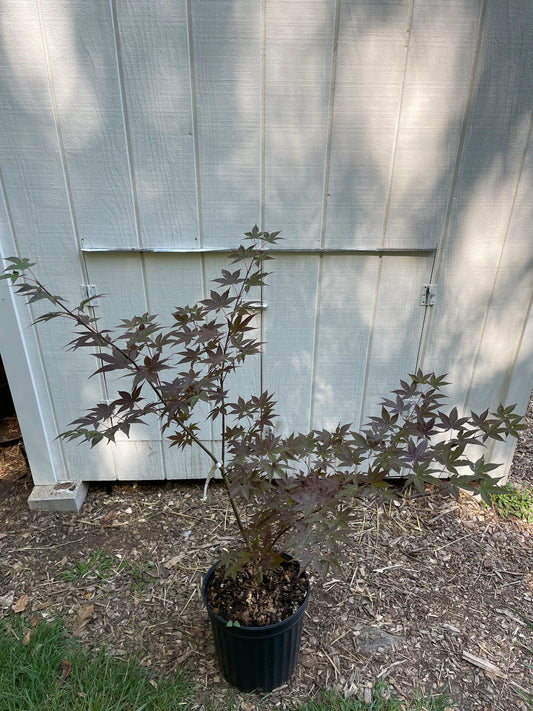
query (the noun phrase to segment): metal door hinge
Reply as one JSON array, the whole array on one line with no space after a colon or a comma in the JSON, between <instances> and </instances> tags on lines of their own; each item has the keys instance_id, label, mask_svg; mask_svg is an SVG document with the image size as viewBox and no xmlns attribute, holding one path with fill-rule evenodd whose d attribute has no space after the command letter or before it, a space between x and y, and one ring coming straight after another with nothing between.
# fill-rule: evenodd
<instances>
[{"instance_id":1,"label":"metal door hinge","mask_svg":"<svg viewBox=\"0 0 533 711\"><path fill-rule=\"evenodd\" d=\"M434 306L436 301L436 294L437 284L423 284L422 287L421 297L420 304L423 306Z\"/></svg>"}]
</instances>

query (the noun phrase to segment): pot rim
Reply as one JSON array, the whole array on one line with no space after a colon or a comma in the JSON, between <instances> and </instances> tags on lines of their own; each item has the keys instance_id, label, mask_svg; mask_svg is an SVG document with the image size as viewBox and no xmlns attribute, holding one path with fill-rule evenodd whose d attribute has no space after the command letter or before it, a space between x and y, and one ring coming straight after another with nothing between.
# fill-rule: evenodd
<instances>
[{"instance_id":1,"label":"pot rim","mask_svg":"<svg viewBox=\"0 0 533 711\"><path fill-rule=\"evenodd\" d=\"M276 629L276 627L286 624L295 616L299 614L307 605L310 595L310 585L309 576L306 574L307 591L306 596L299 608L288 617L278 622L268 625L257 626L245 625L237 625L234 629L263 631ZM212 565L204 576L202 584L202 597L204 604L208 611L209 615L225 625L227 625L229 621L213 611L207 599L207 593L208 583L220 561L220 559Z\"/></svg>"}]
</instances>

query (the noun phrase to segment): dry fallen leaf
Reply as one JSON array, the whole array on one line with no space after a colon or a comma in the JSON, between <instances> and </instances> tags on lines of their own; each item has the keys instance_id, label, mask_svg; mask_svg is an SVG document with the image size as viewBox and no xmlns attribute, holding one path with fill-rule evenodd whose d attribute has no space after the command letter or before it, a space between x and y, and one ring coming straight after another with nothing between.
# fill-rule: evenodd
<instances>
[{"instance_id":1,"label":"dry fallen leaf","mask_svg":"<svg viewBox=\"0 0 533 711\"><path fill-rule=\"evenodd\" d=\"M8 534L6 533L0 533L0 540L1 540L6 537L7 537Z\"/></svg>"},{"instance_id":2,"label":"dry fallen leaf","mask_svg":"<svg viewBox=\"0 0 533 711\"><path fill-rule=\"evenodd\" d=\"M109 527L110 527L113 520L116 517L117 513L115 510L111 510L105 515L100 519L101 524L104 528Z\"/></svg>"},{"instance_id":3,"label":"dry fallen leaf","mask_svg":"<svg viewBox=\"0 0 533 711\"><path fill-rule=\"evenodd\" d=\"M82 635L87 631L86 628L89 622L92 620L94 611L94 605L88 605L80 607L76 613L73 628L73 634L78 635Z\"/></svg>"},{"instance_id":4,"label":"dry fallen leaf","mask_svg":"<svg viewBox=\"0 0 533 711\"><path fill-rule=\"evenodd\" d=\"M66 680L70 673L72 668L72 663L68 660L64 660L62 664L62 672L61 679L63 683Z\"/></svg>"},{"instance_id":5,"label":"dry fallen leaf","mask_svg":"<svg viewBox=\"0 0 533 711\"><path fill-rule=\"evenodd\" d=\"M24 646L28 646L30 642L31 638L31 630L29 630L25 635L22 641L22 645Z\"/></svg>"},{"instance_id":6,"label":"dry fallen leaf","mask_svg":"<svg viewBox=\"0 0 533 711\"><path fill-rule=\"evenodd\" d=\"M28 595L25 594L20 597L18 601L12 605L11 609L16 613L20 613L24 611L28 605L29 599Z\"/></svg>"},{"instance_id":7,"label":"dry fallen leaf","mask_svg":"<svg viewBox=\"0 0 533 711\"><path fill-rule=\"evenodd\" d=\"M201 627L192 627L189 631L190 634L195 637L203 637L205 633L204 634L204 629Z\"/></svg>"}]
</instances>

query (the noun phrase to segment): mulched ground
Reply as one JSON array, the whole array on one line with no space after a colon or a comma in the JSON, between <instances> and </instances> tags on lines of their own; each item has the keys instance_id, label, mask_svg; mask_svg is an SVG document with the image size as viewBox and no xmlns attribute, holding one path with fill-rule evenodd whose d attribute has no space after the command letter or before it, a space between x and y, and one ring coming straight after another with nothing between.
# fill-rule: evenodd
<instances>
[{"instance_id":1,"label":"mulched ground","mask_svg":"<svg viewBox=\"0 0 533 711\"><path fill-rule=\"evenodd\" d=\"M467 496L457 502L430 491L424 497L411 491L396 501L361 500L359 520L353 529L344 567L321 581L312 577L312 593L306 615L299 668L289 684L266 698L235 693L235 708L250 711L256 708L283 708L286 703L311 697L324 685L363 697L374 680L385 679L401 697L408 697L414 685L426 692L448 690L460 711L527 711L518 691L533 689L532 653L533 636L519 615L533 619L533 524L502 520ZM79 515L29 512L26 501L32 488L19 445L0 449L0 617L13 609L21 614L53 620L60 618L90 645L104 645L118 655L139 654L142 663L168 673L182 665L188 666L198 687L198 708L226 708L226 702L233 694L219 674L200 590L202 577L220 553L234 541L235 532L221 486L211 484L207 502L202 502L203 482L181 483L93 485ZM533 412L528 415L529 429L522 435L510 481L533 483ZM371 654L361 651L376 631L389 633Z\"/></svg>"}]
</instances>

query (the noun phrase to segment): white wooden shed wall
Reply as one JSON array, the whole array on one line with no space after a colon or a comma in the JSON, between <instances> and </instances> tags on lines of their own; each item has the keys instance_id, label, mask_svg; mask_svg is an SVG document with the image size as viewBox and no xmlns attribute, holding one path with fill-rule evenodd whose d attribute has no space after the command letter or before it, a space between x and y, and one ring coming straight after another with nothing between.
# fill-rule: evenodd
<instances>
[{"instance_id":1,"label":"white wooden shed wall","mask_svg":"<svg viewBox=\"0 0 533 711\"><path fill-rule=\"evenodd\" d=\"M229 249L255 224L284 234L261 325L267 342L262 359L245 370L246 388L265 387L278 393L281 431L365 420L375 409L379 398L416 367L450 373L452 401L469 410L516 401L524 412L533 384L533 322L530 316L533 291L533 155L531 134L533 98L533 3L526 0L28 0L0 0L0 256L22 255L37 261L40 278L77 304L87 283L110 295L97 307L106 326L146 309L167 318L173 306L201 298ZM154 428L136 430L132 439L91 450L54 439L82 410L109 396L115 384L86 378L94 363L90 355L60 349L70 336L59 322L30 330L31 311L0 282L0 345L36 484L63 481L203 477L208 468L199 451L168 452ZM422 285L437 284L436 305L420 305ZM508 468L514 445L509 441L492 454ZM202 437L213 442L218 434L207 424Z\"/></svg>"}]
</instances>

